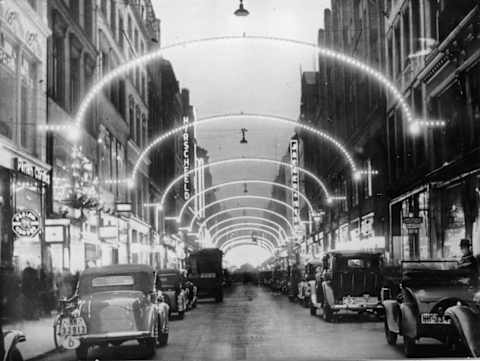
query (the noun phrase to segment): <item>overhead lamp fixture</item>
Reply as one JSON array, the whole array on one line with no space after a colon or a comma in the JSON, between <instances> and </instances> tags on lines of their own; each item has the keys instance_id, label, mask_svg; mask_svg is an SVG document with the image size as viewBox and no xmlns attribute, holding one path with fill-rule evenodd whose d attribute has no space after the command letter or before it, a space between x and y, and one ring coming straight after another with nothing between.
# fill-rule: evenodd
<instances>
[{"instance_id":1,"label":"overhead lamp fixture","mask_svg":"<svg viewBox=\"0 0 480 361\"><path fill-rule=\"evenodd\" d=\"M240 141L241 144L246 144L249 142L246 139L246 134L248 131L249 130L245 128L241 128L242 139Z\"/></svg>"},{"instance_id":2,"label":"overhead lamp fixture","mask_svg":"<svg viewBox=\"0 0 480 361\"><path fill-rule=\"evenodd\" d=\"M245 9L243 4L243 0L240 0L239 8L236 10L235 10L234 14L235 16L244 17L249 15L249 11Z\"/></svg>"}]
</instances>

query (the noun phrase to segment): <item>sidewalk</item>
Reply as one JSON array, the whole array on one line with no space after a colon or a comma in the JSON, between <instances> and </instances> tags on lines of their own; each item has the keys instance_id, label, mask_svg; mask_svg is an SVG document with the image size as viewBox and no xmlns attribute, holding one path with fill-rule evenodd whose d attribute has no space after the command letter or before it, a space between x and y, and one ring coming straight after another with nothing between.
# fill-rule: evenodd
<instances>
[{"instance_id":1,"label":"sidewalk","mask_svg":"<svg viewBox=\"0 0 480 361\"><path fill-rule=\"evenodd\" d=\"M2 326L3 331L10 330L19 330L25 333L26 338L26 342L21 343L17 346L21 352L24 359L27 360L34 358L54 350L53 329L53 323L55 315L50 317L43 317L38 320L19 321Z\"/></svg>"}]
</instances>

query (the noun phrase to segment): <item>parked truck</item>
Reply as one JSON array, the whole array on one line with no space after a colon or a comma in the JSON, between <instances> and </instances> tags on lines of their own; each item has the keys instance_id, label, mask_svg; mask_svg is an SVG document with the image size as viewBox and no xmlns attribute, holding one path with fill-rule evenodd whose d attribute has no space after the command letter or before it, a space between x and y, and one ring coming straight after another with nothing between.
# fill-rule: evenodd
<instances>
[{"instance_id":1,"label":"parked truck","mask_svg":"<svg viewBox=\"0 0 480 361\"><path fill-rule=\"evenodd\" d=\"M200 298L208 298L213 297L216 302L223 302L223 289L222 285L223 281L223 275L222 262L223 252L217 248L205 248L190 255L188 259L188 278L194 283L197 288L197 296Z\"/></svg>"}]
</instances>

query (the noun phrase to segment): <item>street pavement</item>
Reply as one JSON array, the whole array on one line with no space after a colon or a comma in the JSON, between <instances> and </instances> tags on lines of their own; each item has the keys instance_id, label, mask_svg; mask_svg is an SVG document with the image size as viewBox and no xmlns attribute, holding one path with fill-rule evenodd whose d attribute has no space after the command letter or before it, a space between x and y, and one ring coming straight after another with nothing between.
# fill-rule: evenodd
<instances>
[{"instance_id":1,"label":"street pavement","mask_svg":"<svg viewBox=\"0 0 480 361\"><path fill-rule=\"evenodd\" d=\"M23 358L27 360L39 355L48 353L50 351L54 350L53 328L54 316L49 317L43 317L38 320L25 320L7 324L2 326L3 331L12 330L21 330L26 336L26 341L17 345L22 354Z\"/></svg>"},{"instance_id":2,"label":"street pavement","mask_svg":"<svg viewBox=\"0 0 480 361\"><path fill-rule=\"evenodd\" d=\"M305 360L360 359L395 359L404 358L401 339L398 346L394 347L387 345L383 332L383 323L369 316L359 318L351 316L341 318L336 323L327 323L318 317L311 316L309 310L288 301L286 297L252 285L237 285L226 292L226 296L222 304L217 304L212 301L203 301L181 321L171 321L169 344L164 348L159 348L152 359L172 361L229 360ZM93 350L90 355L101 360L128 360L145 358L136 345L127 345L114 349ZM433 357L442 358L456 356L449 353L443 346L432 340L428 340L419 345L418 357ZM51 354L43 359L53 361L62 360L75 360L75 354L69 350L59 353Z\"/></svg>"}]
</instances>

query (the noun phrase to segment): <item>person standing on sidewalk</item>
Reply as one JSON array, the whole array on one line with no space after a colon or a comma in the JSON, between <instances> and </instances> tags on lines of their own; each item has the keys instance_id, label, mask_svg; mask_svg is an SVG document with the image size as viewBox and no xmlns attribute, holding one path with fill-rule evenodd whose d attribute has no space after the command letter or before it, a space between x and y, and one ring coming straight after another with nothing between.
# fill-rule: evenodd
<instances>
[{"instance_id":1,"label":"person standing on sidewalk","mask_svg":"<svg viewBox=\"0 0 480 361\"><path fill-rule=\"evenodd\" d=\"M38 303L39 292L38 294L39 280L37 270L31 267L30 263L27 263L27 267L23 270L22 275L22 292L24 300L24 317L30 320L34 319L38 319Z\"/></svg>"}]
</instances>

